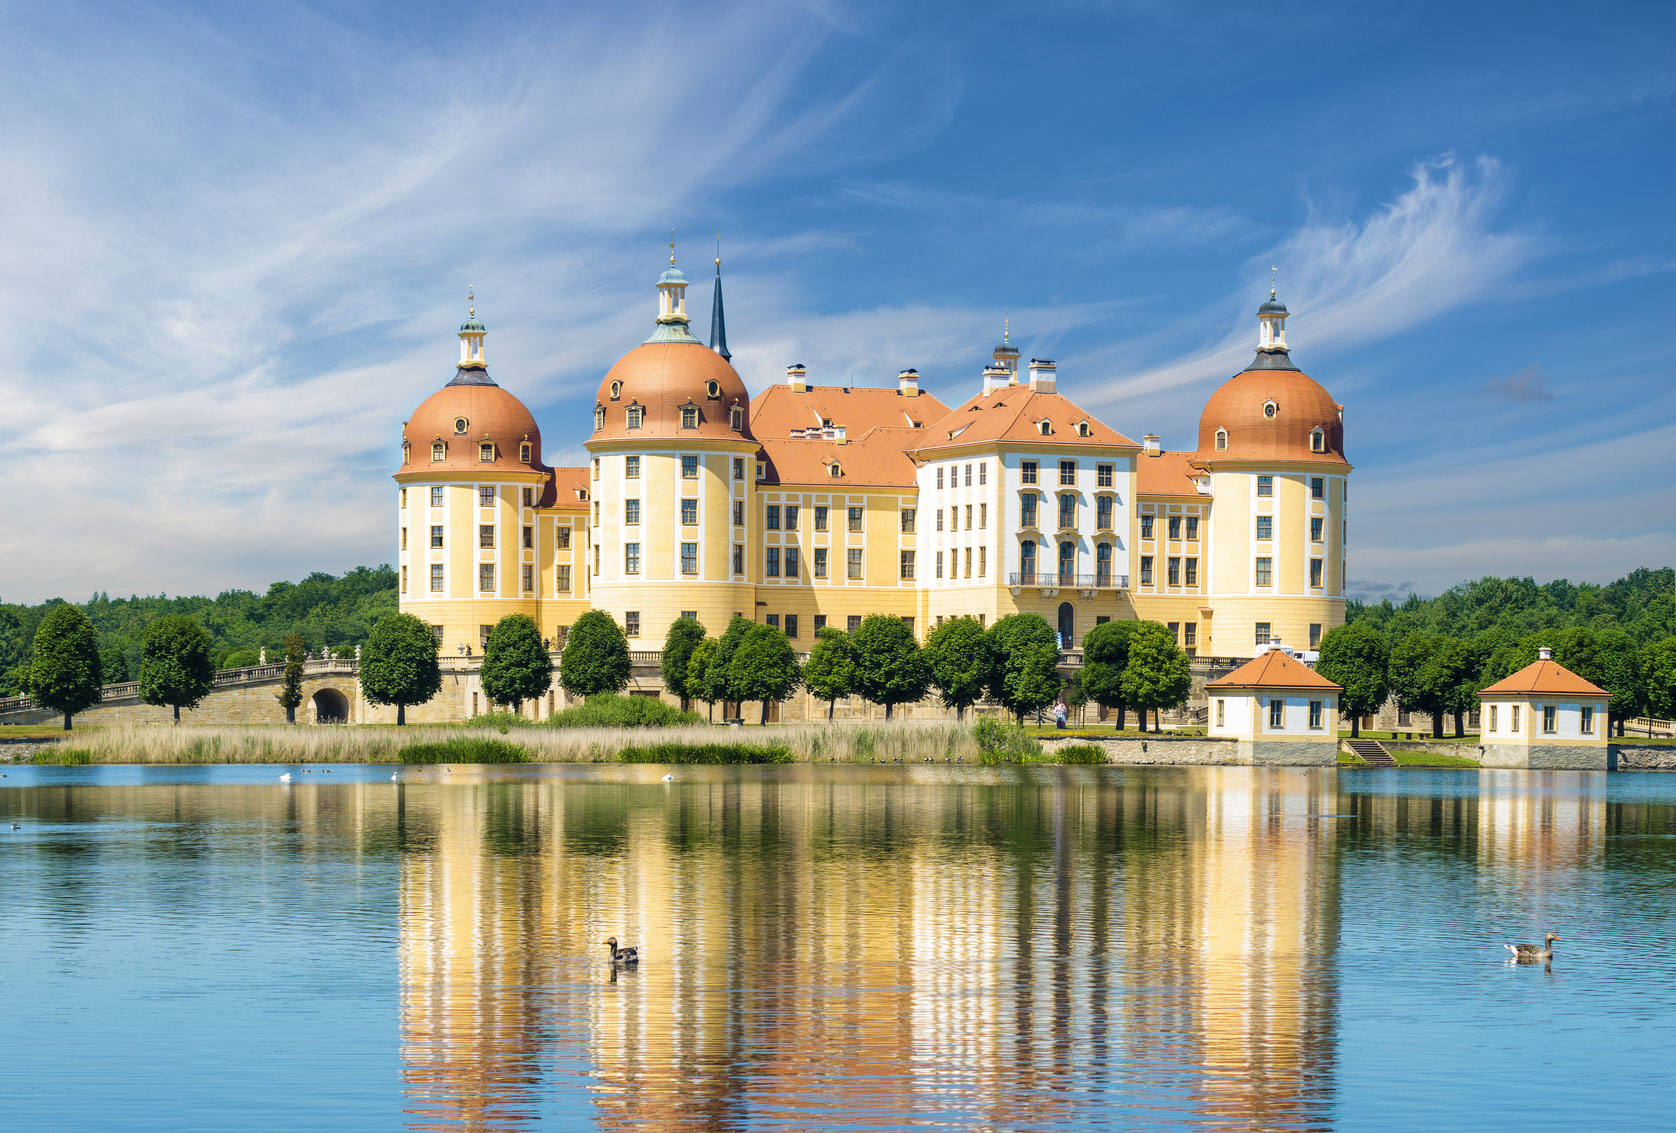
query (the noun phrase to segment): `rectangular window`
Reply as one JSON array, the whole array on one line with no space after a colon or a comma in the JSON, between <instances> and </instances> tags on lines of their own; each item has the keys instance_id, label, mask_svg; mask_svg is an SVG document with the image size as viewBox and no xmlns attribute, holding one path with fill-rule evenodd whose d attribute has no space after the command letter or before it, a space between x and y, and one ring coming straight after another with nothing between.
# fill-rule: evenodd
<instances>
[{"instance_id":1,"label":"rectangular window","mask_svg":"<svg viewBox=\"0 0 1676 1133\"><path fill-rule=\"evenodd\" d=\"M1489 707L1488 728L1489 733L1494 733L1498 726L1498 706L1492 705Z\"/></svg>"},{"instance_id":2,"label":"rectangular window","mask_svg":"<svg viewBox=\"0 0 1676 1133\"><path fill-rule=\"evenodd\" d=\"M556 534L557 548L563 550L571 548L571 527L568 525L561 525L556 528Z\"/></svg>"},{"instance_id":3,"label":"rectangular window","mask_svg":"<svg viewBox=\"0 0 1676 1133\"><path fill-rule=\"evenodd\" d=\"M1077 503L1078 497L1073 493L1064 493L1059 496L1058 523L1060 530L1071 530L1077 526Z\"/></svg>"},{"instance_id":4,"label":"rectangular window","mask_svg":"<svg viewBox=\"0 0 1676 1133\"><path fill-rule=\"evenodd\" d=\"M624 546L624 573L629 574L638 574L640 570L640 542L626 542Z\"/></svg>"},{"instance_id":5,"label":"rectangular window","mask_svg":"<svg viewBox=\"0 0 1676 1133\"><path fill-rule=\"evenodd\" d=\"M640 611L625 611L625 636L636 639L640 634Z\"/></svg>"},{"instance_id":6,"label":"rectangular window","mask_svg":"<svg viewBox=\"0 0 1676 1133\"><path fill-rule=\"evenodd\" d=\"M592 479L597 482L600 479L601 465L601 459L596 457L592 461Z\"/></svg>"},{"instance_id":7,"label":"rectangular window","mask_svg":"<svg viewBox=\"0 0 1676 1133\"><path fill-rule=\"evenodd\" d=\"M765 512L765 529L778 531L780 527L780 507L777 505L766 505Z\"/></svg>"},{"instance_id":8,"label":"rectangular window","mask_svg":"<svg viewBox=\"0 0 1676 1133\"><path fill-rule=\"evenodd\" d=\"M596 527L600 522L601 510L601 502L597 499L592 502L592 515L593 523Z\"/></svg>"},{"instance_id":9,"label":"rectangular window","mask_svg":"<svg viewBox=\"0 0 1676 1133\"><path fill-rule=\"evenodd\" d=\"M798 635L798 615L794 614L787 614L785 617L785 633L788 638L796 638Z\"/></svg>"},{"instance_id":10,"label":"rectangular window","mask_svg":"<svg viewBox=\"0 0 1676 1133\"><path fill-rule=\"evenodd\" d=\"M974 505L968 503L965 507L965 529L970 532L973 528L973 523Z\"/></svg>"},{"instance_id":11,"label":"rectangular window","mask_svg":"<svg viewBox=\"0 0 1676 1133\"><path fill-rule=\"evenodd\" d=\"M481 650L486 650L487 644L492 634L493 625L479 625L479 645Z\"/></svg>"},{"instance_id":12,"label":"rectangular window","mask_svg":"<svg viewBox=\"0 0 1676 1133\"><path fill-rule=\"evenodd\" d=\"M1543 722L1542 729L1545 734L1554 734L1556 731L1556 707L1551 705L1543 706Z\"/></svg>"},{"instance_id":13,"label":"rectangular window","mask_svg":"<svg viewBox=\"0 0 1676 1133\"><path fill-rule=\"evenodd\" d=\"M1282 729L1284 724L1284 699L1275 698L1269 700L1269 728L1274 729Z\"/></svg>"},{"instance_id":14,"label":"rectangular window","mask_svg":"<svg viewBox=\"0 0 1676 1133\"><path fill-rule=\"evenodd\" d=\"M935 509L935 530L939 532L944 531L944 513L942 508Z\"/></svg>"},{"instance_id":15,"label":"rectangular window","mask_svg":"<svg viewBox=\"0 0 1676 1133\"><path fill-rule=\"evenodd\" d=\"M680 501L681 525L696 525L698 521L698 499L684 498Z\"/></svg>"},{"instance_id":16,"label":"rectangular window","mask_svg":"<svg viewBox=\"0 0 1676 1133\"><path fill-rule=\"evenodd\" d=\"M964 577L968 579L972 577L972 548L968 547L964 549L963 559L964 563Z\"/></svg>"},{"instance_id":17,"label":"rectangular window","mask_svg":"<svg viewBox=\"0 0 1676 1133\"><path fill-rule=\"evenodd\" d=\"M979 485L987 485L987 462L980 462L978 466Z\"/></svg>"},{"instance_id":18,"label":"rectangular window","mask_svg":"<svg viewBox=\"0 0 1676 1133\"><path fill-rule=\"evenodd\" d=\"M1319 648L1322 634L1322 623L1311 623L1309 627L1309 649L1314 650Z\"/></svg>"},{"instance_id":19,"label":"rectangular window","mask_svg":"<svg viewBox=\"0 0 1676 1133\"><path fill-rule=\"evenodd\" d=\"M1180 623L1172 621L1166 623L1166 627L1173 639L1179 643L1180 637L1179 635Z\"/></svg>"},{"instance_id":20,"label":"rectangular window","mask_svg":"<svg viewBox=\"0 0 1676 1133\"><path fill-rule=\"evenodd\" d=\"M828 530L828 507L824 506L816 506L814 509L814 530L817 532L824 532Z\"/></svg>"},{"instance_id":21,"label":"rectangular window","mask_svg":"<svg viewBox=\"0 0 1676 1133\"><path fill-rule=\"evenodd\" d=\"M1180 585L1180 567L1181 561L1180 557L1170 556L1167 562L1167 585L1174 587Z\"/></svg>"},{"instance_id":22,"label":"rectangular window","mask_svg":"<svg viewBox=\"0 0 1676 1133\"><path fill-rule=\"evenodd\" d=\"M1314 588L1322 587L1323 583L1323 559L1316 558L1310 560L1309 573L1309 585Z\"/></svg>"},{"instance_id":23,"label":"rectangular window","mask_svg":"<svg viewBox=\"0 0 1676 1133\"><path fill-rule=\"evenodd\" d=\"M847 550L847 575L849 579L859 580L863 578L863 552L861 548L852 548Z\"/></svg>"},{"instance_id":24,"label":"rectangular window","mask_svg":"<svg viewBox=\"0 0 1676 1133\"><path fill-rule=\"evenodd\" d=\"M978 576L981 578L987 577L987 546L981 546L978 548L979 562Z\"/></svg>"},{"instance_id":25,"label":"rectangular window","mask_svg":"<svg viewBox=\"0 0 1676 1133\"><path fill-rule=\"evenodd\" d=\"M1324 479L1321 477L1311 477L1310 484L1311 497L1315 499L1324 499Z\"/></svg>"},{"instance_id":26,"label":"rectangular window","mask_svg":"<svg viewBox=\"0 0 1676 1133\"><path fill-rule=\"evenodd\" d=\"M694 542L682 542L680 553L680 566L683 574L696 574L698 570L698 544Z\"/></svg>"},{"instance_id":27,"label":"rectangular window","mask_svg":"<svg viewBox=\"0 0 1676 1133\"><path fill-rule=\"evenodd\" d=\"M900 579L907 581L915 580L915 565L916 552L912 550L901 550L900 555Z\"/></svg>"},{"instance_id":28,"label":"rectangular window","mask_svg":"<svg viewBox=\"0 0 1676 1133\"><path fill-rule=\"evenodd\" d=\"M968 487L972 486L973 464L967 463L964 467L964 486Z\"/></svg>"},{"instance_id":29,"label":"rectangular window","mask_svg":"<svg viewBox=\"0 0 1676 1133\"><path fill-rule=\"evenodd\" d=\"M592 572L596 577L601 573L601 545L597 543L593 544L592 567Z\"/></svg>"},{"instance_id":30,"label":"rectangular window","mask_svg":"<svg viewBox=\"0 0 1676 1133\"><path fill-rule=\"evenodd\" d=\"M1594 735L1594 708L1590 706L1581 706L1580 711L1580 732L1584 735Z\"/></svg>"},{"instance_id":31,"label":"rectangular window","mask_svg":"<svg viewBox=\"0 0 1676 1133\"><path fill-rule=\"evenodd\" d=\"M494 544L494 529L493 525L479 525L479 548L493 548Z\"/></svg>"},{"instance_id":32,"label":"rectangular window","mask_svg":"<svg viewBox=\"0 0 1676 1133\"><path fill-rule=\"evenodd\" d=\"M799 575L799 550L794 547L787 547L784 552L784 576L789 579L797 579Z\"/></svg>"},{"instance_id":33,"label":"rectangular window","mask_svg":"<svg viewBox=\"0 0 1676 1133\"><path fill-rule=\"evenodd\" d=\"M940 579L944 578L944 552L940 550L935 553L935 578Z\"/></svg>"},{"instance_id":34,"label":"rectangular window","mask_svg":"<svg viewBox=\"0 0 1676 1133\"><path fill-rule=\"evenodd\" d=\"M441 507L444 503L443 488L439 486L430 488L430 506L437 507Z\"/></svg>"},{"instance_id":35,"label":"rectangular window","mask_svg":"<svg viewBox=\"0 0 1676 1133\"><path fill-rule=\"evenodd\" d=\"M987 503L979 504L979 530L987 530Z\"/></svg>"},{"instance_id":36,"label":"rectangular window","mask_svg":"<svg viewBox=\"0 0 1676 1133\"><path fill-rule=\"evenodd\" d=\"M800 507L797 505L786 505L785 510L785 530L790 531L795 531L799 528L800 512Z\"/></svg>"},{"instance_id":37,"label":"rectangular window","mask_svg":"<svg viewBox=\"0 0 1676 1133\"><path fill-rule=\"evenodd\" d=\"M1260 622L1255 624L1254 629L1255 645L1266 645L1270 643L1271 633L1271 623Z\"/></svg>"},{"instance_id":38,"label":"rectangular window","mask_svg":"<svg viewBox=\"0 0 1676 1133\"><path fill-rule=\"evenodd\" d=\"M1076 482L1077 461L1073 460L1060 460L1059 465L1059 484L1063 486L1074 486Z\"/></svg>"},{"instance_id":39,"label":"rectangular window","mask_svg":"<svg viewBox=\"0 0 1676 1133\"><path fill-rule=\"evenodd\" d=\"M430 564L430 592L439 593L444 590L444 565L439 563Z\"/></svg>"},{"instance_id":40,"label":"rectangular window","mask_svg":"<svg viewBox=\"0 0 1676 1133\"><path fill-rule=\"evenodd\" d=\"M1185 561L1184 585L1191 587L1198 585L1198 565L1199 561L1197 557L1188 557Z\"/></svg>"},{"instance_id":41,"label":"rectangular window","mask_svg":"<svg viewBox=\"0 0 1676 1133\"><path fill-rule=\"evenodd\" d=\"M479 567L479 591L484 592L493 592L495 587L495 565L490 563L481 563Z\"/></svg>"},{"instance_id":42,"label":"rectangular window","mask_svg":"<svg viewBox=\"0 0 1676 1133\"><path fill-rule=\"evenodd\" d=\"M408 529L404 525L400 530L400 550L408 550Z\"/></svg>"},{"instance_id":43,"label":"rectangular window","mask_svg":"<svg viewBox=\"0 0 1676 1133\"><path fill-rule=\"evenodd\" d=\"M1257 478L1257 495L1260 497L1273 497L1273 475L1259 475Z\"/></svg>"},{"instance_id":44,"label":"rectangular window","mask_svg":"<svg viewBox=\"0 0 1676 1133\"><path fill-rule=\"evenodd\" d=\"M1140 515L1140 538L1149 540L1154 538L1154 516L1147 514Z\"/></svg>"},{"instance_id":45,"label":"rectangular window","mask_svg":"<svg viewBox=\"0 0 1676 1133\"><path fill-rule=\"evenodd\" d=\"M745 462L743 458L733 458L732 465L733 479L737 481L743 481L745 478Z\"/></svg>"},{"instance_id":46,"label":"rectangular window","mask_svg":"<svg viewBox=\"0 0 1676 1133\"><path fill-rule=\"evenodd\" d=\"M681 458L681 475L683 479L696 479L698 475L698 456L693 454L683 454Z\"/></svg>"},{"instance_id":47,"label":"rectangular window","mask_svg":"<svg viewBox=\"0 0 1676 1133\"><path fill-rule=\"evenodd\" d=\"M732 569L732 573L736 575L742 575L744 572L744 548L742 544L733 544Z\"/></svg>"},{"instance_id":48,"label":"rectangular window","mask_svg":"<svg viewBox=\"0 0 1676 1133\"><path fill-rule=\"evenodd\" d=\"M405 565L400 568L400 593L405 594L408 592L408 569Z\"/></svg>"},{"instance_id":49,"label":"rectangular window","mask_svg":"<svg viewBox=\"0 0 1676 1133\"><path fill-rule=\"evenodd\" d=\"M1320 700L1310 700L1309 705L1309 729L1314 730L1321 730L1323 726L1323 716L1324 702Z\"/></svg>"},{"instance_id":50,"label":"rectangular window","mask_svg":"<svg viewBox=\"0 0 1676 1133\"><path fill-rule=\"evenodd\" d=\"M1097 464L1097 486L1103 488L1109 488L1114 486L1115 476L1115 470L1114 465L1107 463Z\"/></svg>"},{"instance_id":51,"label":"rectangular window","mask_svg":"<svg viewBox=\"0 0 1676 1133\"><path fill-rule=\"evenodd\" d=\"M900 529L902 533L915 533L915 521L916 513L914 508L902 508L900 514Z\"/></svg>"},{"instance_id":52,"label":"rectangular window","mask_svg":"<svg viewBox=\"0 0 1676 1133\"><path fill-rule=\"evenodd\" d=\"M766 462L758 460L755 464L755 479L762 482L766 477Z\"/></svg>"},{"instance_id":53,"label":"rectangular window","mask_svg":"<svg viewBox=\"0 0 1676 1133\"><path fill-rule=\"evenodd\" d=\"M1272 540L1272 525L1273 517L1268 515L1258 515L1256 519L1256 540Z\"/></svg>"},{"instance_id":54,"label":"rectangular window","mask_svg":"<svg viewBox=\"0 0 1676 1133\"><path fill-rule=\"evenodd\" d=\"M744 502L741 500L734 500L732 507L733 525L738 526L744 526Z\"/></svg>"},{"instance_id":55,"label":"rectangular window","mask_svg":"<svg viewBox=\"0 0 1676 1133\"><path fill-rule=\"evenodd\" d=\"M571 566L567 564L556 566L556 593L569 593L572 588Z\"/></svg>"},{"instance_id":56,"label":"rectangular window","mask_svg":"<svg viewBox=\"0 0 1676 1133\"><path fill-rule=\"evenodd\" d=\"M641 458L639 455L627 455L625 458L625 478L636 478L640 477Z\"/></svg>"},{"instance_id":57,"label":"rectangular window","mask_svg":"<svg viewBox=\"0 0 1676 1133\"><path fill-rule=\"evenodd\" d=\"M1186 519L1186 531L1185 538L1189 541L1196 541L1199 537L1199 517L1195 516L1188 516Z\"/></svg>"},{"instance_id":58,"label":"rectangular window","mask_svg":"<svg viewBox=\"0 0 1676 1133\"><path fill-rule=\"evenodd\" d=\"M1168 525L1168 539L1172 541L1179 541L1181 537L1181 516L1170 516L1167 521Z\"/></svg>"},{"instance_id":59,"label":"rectangular window","mask_svg":"<svg viewBox=\"0 0 1676 1133\"><path fill-rule=\"evenodd\" d=\"M768 614L765 618L765 623L769 628L779 629L779 615L775 614Z\"/></svg>"},{"instance_id":60,"label":"rectangular window","mask_svg":"<svg viewBox=\"0 0 1676 1133\"><path fill-rule=\"evenodd\" d=\"M1153 584L1153 556L1141 556L1139 561L1141 585L1149 586Z\"/></svg>"},{"instance_id":61,"label":"rectangular window","mask_svg":"<svg viewBox=\"0 0 1676 1133\"><path fill-rule=\"evenodd\" d=\"M629 498L624 501L625 510L624 515L625 524L636 525L640 524L640 500L636 498Z\"/></svg>"},{"instance_id":62,"label":"rectangular window","mask_svg":"<svg viewBox=\"0 0 1676 1133\"><path fill-rule=\"evenodd\" d=\"M813 576L818 579L828 578L828 548L814 548L813 553Z\"/></svg>"},{"instance_id":63,"label":"rectangular window","mask_svg":"<svg viewBox=\"0 0 1676 1133\"><path fill-rule=\"evenodd\" d=\"M818 635L820 630L826 628L827 624L827 616L818 614L814 616L813 626L814 632Z\"/></svg>"},{"instance_id":64,"label":"rectangular window","mask_svg":"<svg viewBox=\"0 0 1676 1133\"><path fill-rule=\"evenodd\" d=\"M1267 556L1260 556L1255 559L1255 586L1272 586L1272 558Z\"/></svg>"},{"instance_id":65,"label":"rectangular window","mask_svg":"<svg viewBox=\"0 0 1676 1133\"><path fill-rule=\"evenodd\" d=\"M1026 528L1035 528L1037 524L1037 508L1039 496L1032 492L1027 492L1021 495L1021 525Z\"/></svg>"},{"instance_id":66,"label":"rectangular window","mask_svg":"<svg viewBox=\"0 0 1676 1133\"><path fill-rule=\"evenodd\" d=\"M943 489L945 485L944 467L940 465L936 468L936 488Z\"/></svg>"},{"instance_id":67,"label":"rectangular window","mask_svg":"<svg viewBox=\"0 0 1676 1133\"><path fill-rule=\"evenodd\" d=\"M858 533L863 530L863 507L853 506L847 509L848 521L848 531Z\"/></svg>"},{"instance_id":68,"label":"rectangular window","mask_svg":"<svg viewBox=\"0 0 1676 1133\"><path fill-rule=\"evenodd\" d=\"M526 564L522 566L522 588L524 592L533 592L534 588L534 565Z\"/></svg>"},{"instance_id":69,"label":"rectangular window","mask_svg":"<svg viewBox=\"0 0 1676 1133\"><path fill-rule=\"evenodd\" d=\"M683 610L680 614L681 620L698 621L698 615L696 610Z\"/></svg>"},{"instance_id":70,"label":"rectangular window","mask_svg":"<svg viewBox=\"0 0 1676 1133\"><path fill-rule=\"evenodd\" d=\"M430 546L433 548L439 548L443 547L443 529L442 525L432 525L430 528Z\"/></svg>"},{"instance_id":71,"label":"rectangular window","mask_svg":"<svg viewBox=\"0 0 1676 1133\"><path fill-rule=\"evenodd\" d=\"M1111 530L1114 500L1111 496L1101 495L1096 498L1097 516L1096 522L1098 530Z\"/></svg>"},{"instance_id":72,"label":"rectangular window","mask_svg":"<svg viewBox=\"0 0 1676 1133\"><path fill-rule=\"evenodd\" d=\"M1226 701L1219 698L1216 702L1216 722L1218 727L1224 727L1226 724L1225 707Z\"/></svg>"},{"instance_id":73,"label":"rectangular window","mask_svg":"<svg viewBox=\"0 0 1676 1133\"><path fill-rule=\"evenodd\" d=\"M524 526L522 529L522 547L525 549L533 549L534 541L534 530L533 526Z\"/></svg>"},{"instance_id":74,"label":"rectangular window","mask_svg":"<svg viewBox=\"0 0 1676 1133\"><path fill-rule=\"evenodd\" d=\"M1519 733L1521 724L1521 706L1517 705L1510 706L1510 731L1516 734Z\"/></svg>"},{"instance_id":75,"label":"rectangular window","mask_svg":"<svg viewBox=\"0 0 1676 1133\"><path fill-rule=\"evenodd\" d=\"M1312 517L1310 521L1310 538L1312 542L1322 542L1324 539L1324 517Z\"/></svg>"},{"instance_id":76,"label":"rectangular window","mask_svg":"<svg viewBox=\"0 0 1676 1133\"><path fill-rule=\"evenodd\" d=\"M859 629L862 620L861 615L852 615L846 616L846 631L852 633Z\"/></svg>"},{"instance_id":77,"label":"rectangular window","mask_svg":"<svg viewBox=\"0 0 1676 1133\"><path fill-rule=\"evenodd\" d=\"M1197 627L1197 623L1193 622L1188 622L1184 626L1183 646L1190 652L1196 648Z\"/></svg>"},{"instance_id":78,"label":"rectangular window","mask_svg":"<svg viewBox=\"0 0 1676 1133\"><path fill-rule=\"evenodd\" d=\"M1036 484L1038 480L1038 461L1021 461L1021 484Z\"/></svg>"},{"instance_id":79,"label":"rectangular window","mask_svg":"<svg viewBox=\"0 0 1676 1133\"><path fill-rule=\"evenodd\" d=\"M493 507L495 504L495 489L491 486L479 486L479 507Z\"/></svg>"}]
</instances>

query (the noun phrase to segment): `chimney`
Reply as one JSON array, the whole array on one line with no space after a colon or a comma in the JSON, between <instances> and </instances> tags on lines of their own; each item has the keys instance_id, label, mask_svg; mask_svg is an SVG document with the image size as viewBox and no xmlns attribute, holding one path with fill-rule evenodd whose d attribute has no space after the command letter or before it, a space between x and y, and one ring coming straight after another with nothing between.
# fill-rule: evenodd
<instances>
[{"instance_id":1,"label":"chimney","mask_svg":"<svg viewBox=\"0 0 1676 1133\"><path fill-rule=\"evenodd\" d=\"M899 371L899 394L906 397L917 397L919 393L918 382L919 378L917 369L910 368Z\"/></svg>"},{"instance_id":2,"label":"chimney","mask_svg":"<svg viewBox=\"0 0 1676 1133\"><path fill-rule=\"evenodd\" d=\"M795 363L787 368L787 385L793 392L802 393L807 391L806 368L802 363Z\"/></svg>"},{"instance_id":3,"label":"chimney","mask_svg":"<svg viewBox=\"0 0 1676 1133\"><path fill-rule=\"evenodd\" d=\"M1033 392L1046 393L1056 393L1056 364L1053 360L1031 359L1029 366L1029 386Z\"/></svg>"},{"instance_id":4,"label":"chimney","mask_svg":"<svg viewBox=\"0 0 1676 1133\"><path fill-rule=\"evenodd\" d=\"M1552 661L1552 649L1548 646L1541 646L1539 649L1539 660L1548 661Z\"/></svg>"},{"instance_id":5,"label":"chimney","mask_svg":"<svg viewBox=\"0 0 1676 1133\"><path fill-rule=\"evenodd\" d=\"M983 373L983 395L987 396L992 393L1007 388L1011 383L1012 375L1006 368L998 365L991 364L985 367Z\"/></svg>"},{"instance_id":6,"label":"chimney","mask_svg":"<svg viewBox=\"0 0 1676 1133\"><path fill-rule=\"evenodd\" d=\"M1156 435L1149 434L1143 437L1143 448L1146 455L1150 457L1157 457L1161 455L1161 438Z\"/></svg>"}]
</instances>

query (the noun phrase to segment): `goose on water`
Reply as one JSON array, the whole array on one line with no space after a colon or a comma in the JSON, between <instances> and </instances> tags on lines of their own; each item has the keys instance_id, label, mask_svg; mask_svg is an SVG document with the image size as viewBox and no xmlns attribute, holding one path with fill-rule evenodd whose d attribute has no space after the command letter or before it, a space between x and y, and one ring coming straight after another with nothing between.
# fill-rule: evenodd
<instances>
[{"instance_id":1,"label":"goose on water","mask_svg":"<svg viewBox=\"0 0 1676 1133\"><path fill-rule=\"evenodd\" d=\"M1546 936L1542 947L1529 944L1504 944L1515 961L1523 963L1545 962L1551 959L1553 954L1553 942L1560 939L1559 935L1549 932Z\"/></svg>"},{"instance_id":2,"label":"goose on water","mask_svg":"<svg viewBox=\"0 0 1676 1133\"><path fill-rule=\"evenodd\" d=\"M610 946L613 964L619 966L631 966L638 964L638 952L636 947L629 947L619 948L616 937L611 937L601 942Z\"/></svg>"},{"instance_id":3,"label":"goose on water","mask_svg":"<svg viewBox=\"0 0 1676 1133\"><path fill-rule=\"evenodd\" d=\"M285 772L278 779L283 782L289 782L293 779L291 773Z\"/></svg>"}]
</instances>

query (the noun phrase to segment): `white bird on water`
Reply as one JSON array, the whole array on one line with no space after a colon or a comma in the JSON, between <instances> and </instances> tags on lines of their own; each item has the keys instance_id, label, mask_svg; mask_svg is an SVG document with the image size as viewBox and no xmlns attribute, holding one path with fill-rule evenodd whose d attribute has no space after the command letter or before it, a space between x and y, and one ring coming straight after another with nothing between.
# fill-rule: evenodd
<instances>
[{"instance_id":1,"label":"white bird on water","mask_svg":"<svg viewBox=\"0 0 1676 1133\"><path fill-rule=\"evenodd\" d=\"M672 782L674 778L672 774L666 773L662 778L661 782Z\"/></svg>"},{"instance_id":2,"label":"white bird on water","mask_svg":"<svg viewBox=\"0 0 1676 1133\"><path fill-rule=\"evenodd\" d=\"M397 772L393 772L389 779L393 782L399 781Z\"/></svg>"},{"instance_id":3,"label":"white bird on water","mask_svg":"<svg viewBox=\"0 0 1676 1133\"><path fill-rule=\"evenodd\" d=\"M289 782L293 779L291 773L285 772L279 778L281 782Z\"/></svg>"}]
</instances>

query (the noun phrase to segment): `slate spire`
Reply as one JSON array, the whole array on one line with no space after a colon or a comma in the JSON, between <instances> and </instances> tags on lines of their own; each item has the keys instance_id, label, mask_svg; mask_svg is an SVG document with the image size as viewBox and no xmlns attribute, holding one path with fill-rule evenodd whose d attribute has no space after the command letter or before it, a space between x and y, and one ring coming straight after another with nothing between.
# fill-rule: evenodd
<instances>
[{"instance_id":1,"label":"slate spire","mask_svg":"<svg viewBox=\"0 0 1676 1133\"><path fill-rule=\"evenodd\" d=\"M724 310L718 239L717 255L715 260L716 272L713 297L712 324L709 347L725 360L730 361L731 356L726 343Z\"/></svg>"}]
</instances>

